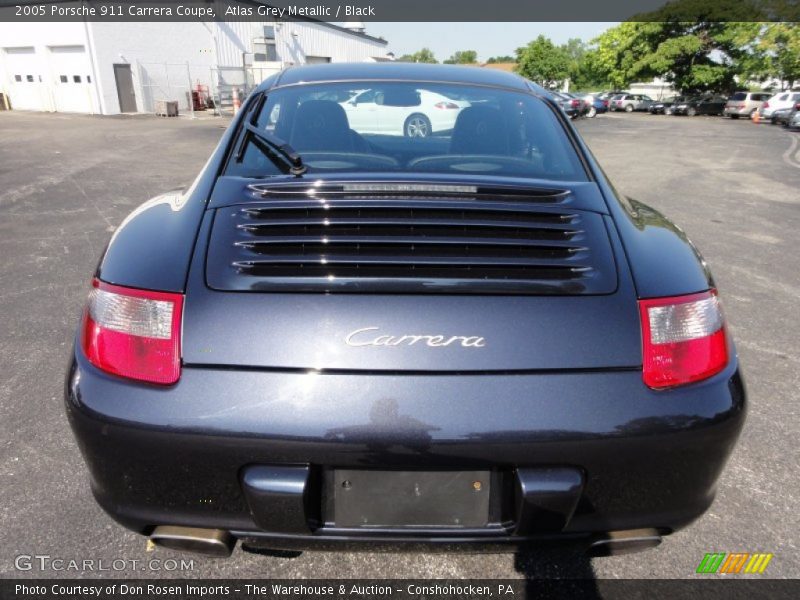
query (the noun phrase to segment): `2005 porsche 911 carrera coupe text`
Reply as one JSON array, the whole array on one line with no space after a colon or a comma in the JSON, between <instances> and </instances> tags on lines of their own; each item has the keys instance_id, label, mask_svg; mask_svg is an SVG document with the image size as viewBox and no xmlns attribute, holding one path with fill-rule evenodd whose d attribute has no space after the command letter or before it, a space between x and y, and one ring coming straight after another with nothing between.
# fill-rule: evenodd
<instances>
[{"instance_id":1,"label":"2005 porsche 911 carrera coupe text","mask_svg":"<svg viewBox=\"0 0 800 600\"><path fill-rule=\"evenodd\" d=\"M550 93L511 73L466 67L407 64L294 66L268 79L251 94L192 187L154 198L133 212L115 232L95 273L66 380L66 409L89 469L94 497L115 520L167 547L227 556L238 539L252 547L292 549L343 547L409 547L512 548L519 542L572 539L596 555L647 548L698 517L712 504L717 480L744 423L745 395L736 355L713 282L700 256L681 230L654 209L616 193ZM425 136L407 136L404 128L380 120L395 110L422 123L452 123ZM385 109L351 122L345 103L359 95L378 99Z\"/></svg>"}]
</instances>

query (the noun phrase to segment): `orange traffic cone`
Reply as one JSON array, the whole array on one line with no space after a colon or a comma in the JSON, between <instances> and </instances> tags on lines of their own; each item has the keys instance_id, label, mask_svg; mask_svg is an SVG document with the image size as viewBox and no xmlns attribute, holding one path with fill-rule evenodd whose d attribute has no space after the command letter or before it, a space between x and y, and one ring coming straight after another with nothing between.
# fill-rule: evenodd
<instances>
[{"instance_id":1,"label":"orange traffic cone","mask_svg":"<svg viewBox=\"0 0 800 600\"><path fill-rule=\"evenodd\" d=\"M234 87L232 91L232 103L233 107L234 115L237 114L241 106L241 101L240 101L238 88Z\"/></svg>"},{"instance_id":2,"label":"orange traffic cone","mask_svg":"<svg viewBox=\"0 0 800 600\"><path fill-rule=\"evenodd\" d=\"M752 118L752 122L756 124L760 123L760 112L756 109L753 113Z\"/></svg>"}]
</instances>

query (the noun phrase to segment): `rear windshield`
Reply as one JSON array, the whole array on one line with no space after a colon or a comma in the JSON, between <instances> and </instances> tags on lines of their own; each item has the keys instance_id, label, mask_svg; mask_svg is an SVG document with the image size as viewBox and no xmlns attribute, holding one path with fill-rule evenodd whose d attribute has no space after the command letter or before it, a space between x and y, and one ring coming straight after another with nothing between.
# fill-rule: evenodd
<instances>
[{"instance_id":1,"label":"rear windshield","mask_svg":"<svg viewBox=\"0 0 800 600\"><path fill-rule=\"evenodd\" d=\"M740 93L736 93L732 96L731 96L730 100L739 101L746 100L748 95L749 94L742 92L738 92Z\"/></svg>"},{"instance_id":2,"label":"rear windshield","mask_svg":"<svg viewBox=\"0 0 800 600\"><path fill-rule=\"evenodd\" d=\"M270 92L262 102L253 104L255 113L246 116L258 129L290 145L300 156L309 173L348 172L391 172L495 175L559 180L586 181L587 175L562 125L546 103L531 94L487 87L435 83L362 81L356 82L287 86ZM228 162L228 173L250 177L267 177L289 172L287 161L261 144L255 135L250 135L246 145L236 144L238 154Z\"/></svg>"}]
</instances>

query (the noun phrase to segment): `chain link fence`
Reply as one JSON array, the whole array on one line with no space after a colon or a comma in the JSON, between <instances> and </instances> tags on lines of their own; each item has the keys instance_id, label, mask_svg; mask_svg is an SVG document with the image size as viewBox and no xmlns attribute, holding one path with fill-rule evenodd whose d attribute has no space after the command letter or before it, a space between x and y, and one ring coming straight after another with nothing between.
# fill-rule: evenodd
<instances>
[{"instance_id":1,"label":"chain link fence","mask_svg":"<svg viewBox=\"0 0 800 600\"><path fill-rule=\"evenodd\" d=\"M153 63L137 62L137 68L142 112L155 113L157 101L177 101L180 113L194 115L194 106L192 100L192 92L200 90L206 98L205 106L216 114L233 111L233 90L237 88L240 100L244 100L250 92L269 76L276 72L277 68L270 67L238 66L228 67L201 65L194 65L190 63Z\"/></svg>"}]
</instances>

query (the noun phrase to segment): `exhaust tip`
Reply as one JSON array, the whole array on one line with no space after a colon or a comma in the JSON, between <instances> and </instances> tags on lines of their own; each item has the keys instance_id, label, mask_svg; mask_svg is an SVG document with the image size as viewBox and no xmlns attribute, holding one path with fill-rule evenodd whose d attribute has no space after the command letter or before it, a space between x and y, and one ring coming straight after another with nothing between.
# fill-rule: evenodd
<instances>
[{"instance_id":1,"label":"exhaust tip","mask_svg":"<svg viewBox=\"0 0 800 600\"><path fill-rule=\"evenodd\" d=\"M155 544L169 549L215 557L225 558L230 556L236 542L235 538L227 531L216 529L210 529L176 526L157 526L150 536L150 540Z\"/></svg>"},{"instance_id":2,"label":"exhaust tip","mask_svg":"<svg viewBox=\"0 0 800 600\"><path fill-rule=\"evenodd\" d=\"M658 546L662 541L662 537L657 529L636 529L636 530L611 531L603 537L592 542L587 550L587 554L592 557L606 557L641 552Z\"/></svg>"}]
</instances>

